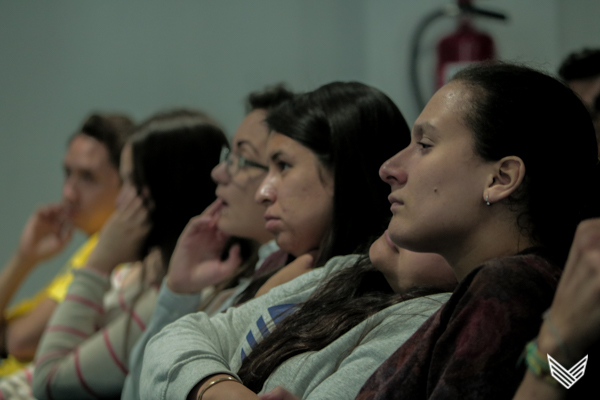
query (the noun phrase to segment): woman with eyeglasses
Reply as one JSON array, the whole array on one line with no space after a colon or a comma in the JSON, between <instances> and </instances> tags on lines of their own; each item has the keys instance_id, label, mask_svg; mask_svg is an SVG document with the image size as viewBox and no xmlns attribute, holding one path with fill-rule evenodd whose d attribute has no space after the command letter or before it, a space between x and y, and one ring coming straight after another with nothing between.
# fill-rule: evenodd
<instances>
[{"instance_id":1,"label":"woman with eyeglasses","mask_svg":"<svg viewBox=\"0 0 600 400\"><path fill-rule=\"evenodd\" d=\"M169 271L160 290L155 311L146 330L134 348L129 359L129 371L121 397L125 399L139 399L139 378L142 366L144 349L148 341L165 326L185 315L201 310L211 314L218 313L239 302L242 294L252 282L255 272L278 248L271 233L264 228L264 208L254 201L254 195L267 170L266 144L268 136L268 128L265 121L268 111L293 97L293 93L280 84L249 94L246 103L248 112L233 136L230 149L226 146L222 148L219 164L214 167L211 174L213 181L217 183L217 200L200 215L192 218L182 233L169 265ZM222 255L229 237L245 238L255 245L240 254L239 246L233 245L227 254ZM285 254L280 256L276 254L270 259L273 266L283 265L287 258Z\"/></svg>"},{"instance_id":2,"label":"woman with eyeglasses","mask_svg":"<svg viewBox=\"0 0 600 400\"><path fill-rule=\"evenodd\" d=\"M256 195L257 201L265 206L266 228L274 234L279 247L297 258L292 264L302 262L313 266L311 270L255 299L211 318L204 313L189 314L162 330L147 344L140 386L143 398L179 399L242 398L257 399L256 393L267 391L276 385L285 384L304 396L310 394L316 398L347 398L356 394L364 381L391 352L414 332L422 322L444 302L454 285L455 279L446 263L440 257L429 255L423 257L398 249L383 232L389 219L388 187L376 174L387 157L405 146L409 139L408 127L400 111L385 94L364 84L335 82L298 96L269 113L267 120L270 131L267 147L269 169ZM345 376L353 377L334 397L326 395ZM368 256L365 251L377 236Z\"/></svg>"}]
</instances>

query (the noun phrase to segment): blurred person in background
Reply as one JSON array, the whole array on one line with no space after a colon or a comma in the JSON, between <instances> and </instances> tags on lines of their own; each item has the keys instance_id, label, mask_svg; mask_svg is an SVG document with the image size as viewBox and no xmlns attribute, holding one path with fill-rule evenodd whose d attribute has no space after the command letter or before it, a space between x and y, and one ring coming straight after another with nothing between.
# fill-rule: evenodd
<instances>
[{"instance_id":1,"label":"blurred person in background","mask_svg":"<svg viewBox=\"0 0 600 400\"><path fill-rule=\"evenodd\" d=\"M224 132L204 113L183 109L155 115L138 127L123 149L121 156L120 174L123 184L116 203L116 209L100 232L98 242L85 267L76 271L64 302L60 304L54 313L43 336L37 353L32 388L36 398L114 398L120 395L127 372L127 362L130 351L145 329L156 304L158 286L165 275L178 238L189 220L200 213L214 201L215 185L211 178L210 173L227 141ZM239 254L241 247L231 246L230 253ZM117 275L123 276L118 285L113 283ZM113 274L113 270L120 265L119 274Z\"/></svg>"},{"instance_id":2,"label":"blurred person in background","mask_svg":"<svg viewBox=\"0 0 600 400\"><path fill-rule=\"evenodd\" d=\"M133 123L127 116L116 114L93 114L86 119L80 129L70 137L63 165L65 177L61 202L42 206L31 215L22 233L18 248L6 264L0 276L0 304L4 313L0 316L0 353L3 359L0 368L0 376L5 376L18 370L32 360L45 327L56 306L64 299L66 291L72 279L72 269L82 267L97 242L97 233L114 210L115 201L121 185L118 171L121 150L133 128ZM35 267L60 253L70 241L74 229L78 229L89 238L73 255L53 281L31 298L22 301L13 307L7 307L20 286Z\"/></svg>"},{"instance_id":3,"label":"blurred person in background","mask_svg":"<svg viewBox=\"0 0 600 400\"><path fill-rule=\"evenodd\" d=\"M559 75L581 99L590 113L595 129L597 141L600 143L600 49L584 49L584 50L570 54L562 64L559 70Z\"/></svg>"}]
</instances>

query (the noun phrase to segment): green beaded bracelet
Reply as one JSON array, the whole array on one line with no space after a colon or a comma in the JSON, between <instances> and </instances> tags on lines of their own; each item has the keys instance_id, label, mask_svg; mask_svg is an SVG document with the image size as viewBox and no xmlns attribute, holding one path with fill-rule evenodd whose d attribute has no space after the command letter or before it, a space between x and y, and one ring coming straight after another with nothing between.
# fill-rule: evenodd
<instances>
[{"instance_id":1,"label":"green beaded bracelet","mask_svg":"<svg viewBox=\"0 0 600 400\"><path fill-rule=\"evenodd\" d=\"M549 364L546 356L540 352L537 343L537 337L526 345L524 355L524 359L528 369L536 377L543 380L554 387L560 387L557 381L552 377Z\"/></svg>"}]
</instances>

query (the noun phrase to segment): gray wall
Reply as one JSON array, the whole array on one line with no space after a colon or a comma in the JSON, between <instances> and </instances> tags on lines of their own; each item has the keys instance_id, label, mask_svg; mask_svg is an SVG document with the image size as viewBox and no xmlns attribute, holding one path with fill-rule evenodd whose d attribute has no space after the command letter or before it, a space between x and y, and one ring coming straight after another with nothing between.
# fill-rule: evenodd
<instances>
[{"instance_id":1,"label":"gray wall","mask_svg":"<svg viewBox=\"0 0 600 400\"><path fill-rule=\"evenodd\" d=\"M182 0L175 2L105 0L101 2L68 0L19 2L0 0L0 210L0 258L7 259L17 244L19 233L27 217L37 205L60 198L62 176L60 166L67 138L91 110L126 111L139 120L160 109L182 106L201 108L215 116L231 134L243 115L242 101L246 93L270 83L285 81L297 90L309 90L332 80L360 80L382 89L394 99L412 124L418 113L408 90L408 40L419 18L448 0ZM502 58L524 62L552 71L570 50L584 46L600 46L600 26L595 19L600 13L600 2L593 0L488 0L480 5L509 12L511 22L478 21L479 26L493 35ZM453 29L453 21L445 21L436 25L426 36L422 66L423 83L432 91L433 59L431 53L439 36ZM20 292L20 297L42 286L64 262L66 255L37 270ZM78 237L69 249L74 249L84 238Z\"/></svg>"}]
</instances>

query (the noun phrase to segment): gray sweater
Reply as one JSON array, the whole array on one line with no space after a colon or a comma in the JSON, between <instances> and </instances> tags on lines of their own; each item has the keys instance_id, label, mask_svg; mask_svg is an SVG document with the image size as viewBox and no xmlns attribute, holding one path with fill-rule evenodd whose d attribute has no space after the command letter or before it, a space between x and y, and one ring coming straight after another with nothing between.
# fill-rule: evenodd
<instances>
[{"instance_id":1,"label":"gray sweater","mask_svg":"<svg viewBox=\"0 0 600 400\"><path fill-rule=\"evenodd\" d=\"M295 309L295 305L306 300L320 283L331 273L354 264L356 256L335 257L323 267L309 272L238 308L230 308L227 312L210 317L203 313L191 314L167 326L149 342L145 352L140 387L141 397L145 399L184 399L198 382L209 376L219 373L235 374L239 369L243 359L262 338L272 331L280 320ZM354 398L363 384L376 368L413 334L416 329L449 298L449 292L410 300L388 307L361 323L320 351L301 354L286 361L267 379L261 393L268 392L279 384L303 399L345 399Z\"/></svg>"},{"instance_id":2,"label":"gray sweater","mask_svg":"<svg viewBox=\"0 0 600 400\"><path fill-rule=\"evenodd\" d=\"M140 400L139 386L144 350L149 340L163 328L167 325L186 315L197 312L204 297L204 291L193 294L180 294L172 292L166 284L166 277L161 286L152 318L147 328L135 345L129 358L129 373L126 378L121 396L121 400ZM210 315L224 311L233 305L234 300L246 289L251 282L251 278L242 278L235 289L229 292L228 298L219 305L214 313L209 313ZM256 271L269 255L279 249L274 239L259 247L258 253L259 258L255 266ZM206 306L210 308L217 299Z\"/></svg>"}]
</instances>

